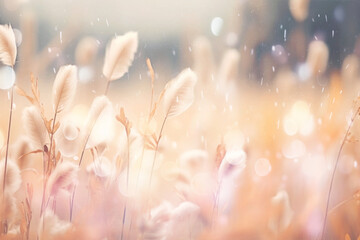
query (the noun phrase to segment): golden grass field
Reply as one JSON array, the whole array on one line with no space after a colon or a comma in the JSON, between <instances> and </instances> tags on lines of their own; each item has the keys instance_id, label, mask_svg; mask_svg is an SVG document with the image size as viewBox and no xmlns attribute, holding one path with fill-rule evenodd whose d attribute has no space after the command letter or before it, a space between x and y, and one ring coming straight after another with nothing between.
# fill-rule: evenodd
<instances>
[{"instance_id":1,"label":"golden grass field","mask_svg":"<svg viewBox=\"0 0 360 240\"><path fill-rule=\"evenodd\" d=\"M0 239L44 240L63 239L111 240L116 239L152 240L239 239L259 240L266 239L360 239L360 205L359 136L360 88L359 55L354 45L354 51L346 55L337 69L330 64L332 50L321 36L307 37L304 23L309 17L310 0L289 0L287 7L293 22L301 26L292 31L281 30L283 44L271 45L260 59L256 54L256 46L269 38L266 8L272 4L265 0L242 1L239 16L251 8L258 20L246 25L248 34L239 39L236 34L244 28L228 33L226 40L229 46L224 47L219 39L199 33L184 35L176 51L172 49L172 54L182 56L175 61L167 61L153 53L149 54L144 46L151 45L135 30L108 35L106 40L93 34L84 36L70 27L64 30L39 51L33 47L45 37L37 31L36 14L28 10L21 12L20 28L15 28L4 20L0 26ZM219 34L223 19L214 18L211 27L213 35Z\"/></svg>"}]
</instances>

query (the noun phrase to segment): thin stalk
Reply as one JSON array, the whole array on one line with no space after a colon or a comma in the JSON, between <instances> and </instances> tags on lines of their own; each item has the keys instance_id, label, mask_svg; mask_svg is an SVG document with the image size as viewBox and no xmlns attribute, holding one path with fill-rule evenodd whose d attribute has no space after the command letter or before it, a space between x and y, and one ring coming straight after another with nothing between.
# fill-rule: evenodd
<instances>
[{"instance_id":1,"label":"thin stalk","mask_svg":"<svg viewBox=\"0 0 360 240\"><path fill-rule=\"evenodd\" d=\"M80 166L81 165L84 154L86 147L88 141L91 134L91 130L87 137L83 147L79 162L79 168Z\"/></svg>"},{"instance_id":2,"label":"thin stalk","mask_svg":"<svg viewBox=\"0 0 360 240\"><path fill-rule=\"evenodd\" d=\"M96 119L92 124L89 132L84 143L84 144L80 158L79 163L79 168L80 166L81 165L84 154L86 147L87 144L92 132L94 126L95 126L97 119L96 117Z\"/></svg>"},{"instance_id":3,"label":"thin stalk","mask_svg":"<svg viewBox=\"0 0 360 240\"><path fill-rule=\"evenodd\" d=\"M211 222L211 227L213 227L214 219L214 215L216 209L217 212L217 216L218 214L218 204L220 191L221 183L222 185L221 181L220 181L216 192L214 204L212 211Z\"/></svg>"},{"instance_id":4,"label":"thin stalk","mask_svg":"<svg viewBox=\"0 0 360 240\"><path fill-rule=\"evenodd\" d=\"M142 151L140 162L140 165L136 180L135 191L137 190L138 186L139 178L142 168L142 164L145 150L145 146L143 146Z\"/></svg>"},{"instance_id":5,"label":"thin stalk","mask_svg":"<svg viewBox=\"0 0 360 240\"><path fill-rule=\"evenodd\" d=\"M79 168L80 168L84 154L86 147L87 144L89 139L94 125L95 125L96 121L95 122L92 126L90 131L86 138L81 154L79 162ZM76 188L75 186L72 196L72 199L70 203L70 223L72 220L73 208L75 196Z\"/></svg>"},{"instance_id":6,"label":"thin stalk","mask_svg":"<svg viewBox=\"0 0 360 240\"><path fill-rule=\"evenodd\" d=\"M126 181L127 185L127 192L129 188L129 177L130 171L129 173L130 167L130 147L129 136L127 133L127 154L128 152L127 157L128 161L127 162L127 183Z\"/></svg>"},{"instance_id":7,"label":"thin stalk","mask_svg":"<svg viewBox=\"0 0 360 240\"><path fill-rule=\"evenodd\" d=\"M143 146L142 151L141 157L139 170L137 176L136 181L135 190L137 190L139 179L139 178L142 168L143 159L145 150L145 146ZM148 120L147 125L149 124L151 111L152 111L153 99L154 92L153 81L152 82L152 91L150 104Z\"/></svg>"},{"instance_id":8,"label":"thin stalk","mask_svg":"<svg viewBox=\"0 0 360 240\"><path fill-rule=\"evenodd\" d=\"M142 168L142 164L145 150L145 146L143 146L142 151L141 157L139 170L137 175L135 187L135 192L136 192L138 188L139 178ZM131 217L130 221L129 232L129 236L131 233L133 220Z\"/></svg>"},{"instance_id":9,"label":"thin stalk","mask_svg":"<svg viewBox=\"0 0 360 240\"><path fill-rule=\"evenodd\" d=\"M50 150L49 148L50 155L49 153L50 158L48 162L48 169L49 171L50 163L51 159L52 161L52 147L53 143L54 131L55 125L57 114L57 107L54 114L54 115L51 132L50 145Z\"/></svg>"},{"instance_id":10,"label":"thin stalk","mask_svg":"<svg viewBox=\"0 0 360 240\"><path fill-rule=\"evenodd\" d=\"M154 94L154 80L155 76L154 71L152 67L150 59L149 58L146 60L147 66L148 68L150 73L151 79L151 90L152 88L151 95L150 103L149 116L148 121L150 121L150 117L152 109Z\"/></svg>"},{"instance_id":11,"label":"thin stalk","mask_svg":"<svg viewBox=\"0 0 360 240\"><path fill-rule=\"evenodd\" d=\"M324 239L325 230L326 230L327 217L328 213L329 205L332 189L334 179L337 167L343 148L345 144L351 128L357 115L359 114L360 108L357 108L357 110L352 117L351 120L341 144L336 160L335 164L331 177L330 184L327 197L326 209L325 211L324 222L322 228L321 239Z\"/></svg>"},{"instance_id":12,"label":"thin stalk","mask_svg":"<svg viewBox=\"0 0 360 240\"><path fill-rule=\"evenodd\" d=\"M31 220L27 222L27 229L26 236L26 240L29 240L30 228Z\"/></svg>"},{"instance_id":13,"label":"thin stalk","mask_svg":"<svg viewBox=\"0 0 360 240\"><path fill-rule=\"evenodd\" d=\"M149 189L151 188L151 187L153 172L156 160L157 152L158 152L159 142L162 136L162 132L168 116L168 113L167 113L164 119L160 130L159 135L156 146L154 156L151 170L150 174Z\"/></svg>"},{"instance_id":14,"label":"thin stalk","mask_svg":"<svg viewBox=\"0 0 360 240\"><path fill-rule=\"evenodd\" d=\"M8 125L7 142L6 147L5 164L4 169L3 186L3 199L5 195L6 179L7 164L8 158L9 146L11 130L12 117L13 107L13 88L15 87L12 87L10 91L10 99L11 97L10 104L9 122Z\"/></svg>"},{"instance_id":15,"label":"thin stalk","mask_svg":"<svg viewBox=\"0 0 360 240\"><path fill-rule=\"evenodd\" d=\"M148 123L149 125L152 110L154 94L154 73L153 69L151 65L150 59L147 59L146 63L147 63L149 71L150 71L151 79L151 96L149 109L149 113L147 121L147 126L145 127L148 127ZM141 157L139 170L136 178L135 191L137 191L139 179L140 174L142 169L142 165L145 149L145 144L142 149L142 152ZM129 235L130 237L132 226L132 222L133 224L132 217L130 221L129 231Z\"/></svg>"},{"instance_id":16,"label":"thin stalk","mask_svg":"<svg viewBox=\"0 0 360 240\"><path fill-rule=\"evenodd\" d=\"M50 162L53 159L52 154L54 154L52 151L53 141L55 124L58 111L58 106L56 106L54 114L54 116L52 124L50 142L49 149L48 151L44 151L45 154L48 154L47 164L47 168L46 169L46 164L45 157L43 157L43 170L44 176L43 191L42 202L41 207L40 216L42 216L44 209L45 195L47 180L46 174L47 175L50 168ZM46 204L45 209L47 208L48 203L50 199L50 196Z\"/></svg>"},{"instance_id":17,"label":"thin stalk","mask_svg":"<svg viewBox=\"0 0 360 240\"><path fill-rule=\"evenodd\" d=\"M48 154L48 150L46 145L44 146L43 157L43 175L44 179L43 184L43 190L41 206L40 213L40 217L42 216L44 208L45 198L45 194L47 181L46 160L47 159L49 161L46 156Z\"/></svg>"},{"instance_id":18,"label":"thin stalk","mask_svg":"<svg viewBox=\"0 0 360 240\"><path fill-rule=\"evenodd\" d=\"M73 209L74 203L75 193L76 189L76 185L75 184L74 189L72 195L71 197L70 195L70 222L72 222Z\"/></svg>"},{"instance_id":19,"label":"thin stalk","mask_svg":"<svg viewBox=\"0 0 360 240\"><path fill-rule=\"evenodd\" d=\"M127 191L129 191L129 180L130 158L130 147L129 138L129 134L127 131L127 154L128 152L127 157L128 162L127 167L127 181L126 179L127 187ZM123 239L123 235L125 222L126 218L127 203L127 199L125 196L125 200L123 214L122 226L121 235L121 240Z\"/></svg>"},{"instance_id":20,"label":"thin stalk","mask_svg":"<svg viewBox=\"0 0 360 240\"><path fill-rule=\"evenodd\" d=\"M345 204L346 204L354 199L353 197L350 198L345 200L339 203L331 209L329 210L329 214L330 214L332 213L340 207L344 205Z\"/></svg>"},{"instance_id":21,"label":"thin stalk","mask_svg":"<svg viewBox=\"0 0 360 240\"><path fill-rule=\"evenodd\" d=\"M10 104L9 122L8 125L7 142L6 150L5 163L4 169L3 186L3 201L5 196L6 178L7 165L8 157L9 147L11 128L12 117L13 107L13 90L14 86L12 86L10 92L11 96L9 97L11 98L10 102L11 106ZM4 234L8 233L7 232L7 221L5 218L4 227Z\"/></svg>"},{"instance_id":22,"label":"thin stalk","mask_svg":"<svg viewBox=\"0 0 360 240\"><path fill-rule=\"evenodd\" d=\"M127 198L125 198L124 208L123 213L122 225L121 234L121 240L123 240L123 232L125 223L126 215L126 210Z\"/></svg>"}]
</instances>

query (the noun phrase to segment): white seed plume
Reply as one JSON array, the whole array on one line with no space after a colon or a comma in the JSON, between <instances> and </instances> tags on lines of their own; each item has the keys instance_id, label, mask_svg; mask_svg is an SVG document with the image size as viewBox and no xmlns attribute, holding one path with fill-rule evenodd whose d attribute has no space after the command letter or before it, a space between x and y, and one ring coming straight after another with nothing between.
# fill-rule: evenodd
<instances>
[{"instance_id":1,"label":"white seed plume","mask_svg":"<svg viewBox=\"0 0 360 240\"><path fill-rule=\"evenodd\" d=\"M167 239L177 240L188 239L196 239L201 232L203 225L200 214L200 207L194 203L186 201L181 203L180 205L172 210L169 229L169 235Z\"/></svg>"},{"instance_id":2,"label":"white seed plume","mask_svg":"<svg viewBox=\"0 0 360 240\"><path fill-rule=\"evenodd\" d=\"M77 181L78 165L72 163L68 161L64 161L64 162L58 164L55 169L51 174L48 180L46 188L46 193L47 191L48 196L56 196L59 191L59 190L68 188L69 187L74 185Z\"/></svg>"},{"instance_id":3,"label":"white seed plume","mask_svg":"<svg viewBox=\"0 0 360 240\"><path fill-rule=\"evenodd\" d=\"M113 163L107 158L103 156L99 156L101 157L96 158L92 163L87 166L86 171L94 176L104 179L111 179L115 173L115 167Z\"/></svg>"},{"instance_id":4,"label":"white seed plume","mask_svg":"<svg viewBox=\"0 0 360 240\"><path fill-rule=\"evenodd\" d=\"M9 159L8 159L7 163L6 180L6 184L5 188L6 194L8 194L12 195L19 190L21 184L21 180L20 171L17 165L13 160ZM4 166L5 162L3 158L0 162L0 179L4 179ZM3 190L3 186L1 183L0 190L0 196L2 196Z\"/></svg>"},{"instance_id":5,"label":"white seed plume","mask_svg":"<svg viewBox=\"0 0 360 240\"><path fill-rule=\"evenodd\" d=\"M168 232L167 226L171 217L171 206L169 203L165 202L159 206L155 208L151 209L150 216L146 216L142 218L141 222L139 227L142 234L144 240L162 240L166 239Z\"/></svg>"},{"instance_id":6,"label":"white seed plume","mask_svg":"<svg viewBox=\"0 0 360 240\"><path fill-rule=\"evenodd\" d=\"M1 184L0 189L0 222L5 220L9 223L13 223L13 220L17 219L17 210L16 199L14 195L19 189L21 184L21 180L20 171L18 167L15 162L10 159L8 159L7 163L6 180L5 193L3 190L3 184ZM4 179L4 172L5 162L3 158L0 162L0 179Z\"/></svg>"},{"instance_id":7,"label":"white seed plume","mask_svg":"<svg viewBox=\"0 0 360 240\"><path fill-rule=\"evenodd\" d=\"M54 111L59 112L60 112L70 104L74 97L76 92L77 80L77 67L72 65L68 65L66 66L62 66L59 70L56 76L53 86L52 95L53 107Z\"/></svg>"},{"instance_id":8,"label":"white seed plume","mask_svg":"<svg viewBox=\"0 0 360 240\"><path fill-rule=\"evenodd\" d=\"M0 25L0 61L4 64L10 66L14 66L16 58L17 52L15 36L14 32L11 26L9 25Z\"/></svg>"},{"instance_id":9,"label":"white seed plume","mask_svg":"<svg viewBox=\"0 0 360 240\"><path fill-rule=\"evenodd\" d=\"M48 209L44 212L44 213L40 219L38 226L38 232L39 240L46 240L61 239L61 235L62 236L71 228L72 224L69 222L63 221L59 219L57 215L52 211Z\"/></svg>"},{"instance_id":10,"label":"white seed plume","mask_svg":"<svg viewBox=\"0 0 360 240\"><path fill-rule=\"evenodd\" d=\"M236 179L242 171L246 166L246 153L242 150L233 150L231 151L227 151L225 156L222 161L219 167L218 173L218 177L219 181L221 181L225 178L232 179Z\"/></svg>"},{"instance_id":11,"label":"white seed plume","mask_svg":"<svg viewBox=\"0 0 360 240\"><path fill-rule=\"evenodd\" d=\"M10 146L11 147L10 152L10 158L15 160L13 161L17 162L17 164L20 170L22 170L27 167L31 165L32 159L29 155L31 154L27 154L33 150L31 144L31 139L26 136L20 136L16 141L15 143Z\"/></svg>"},{"instance_id":12,"label":"white seed plume","mask_svg":"<svg viewBox=\"0 0 360 240\"><path fill-rule=\"evenodd\" d=\"M288 194L286 191L282 190L283 191L280 191L272 198L271 203L272 206L271 211L271 216L269 221L269 225L270 229L276 233L277 233L286 229L290 224L293 217L294 213L290 205L290 202Z\"/></svg>"},{"instance_id":13,"label":"white seed plume","mask_svg":"<svg viewBox=\"0 0 360 240\"><path fill-rule=\"evenodd\" d=\"M47 131L42 118L40 112L38 108L34 106L31 106L24 109L22 115L22 120L25 131L27 135L31 140L31 142L33 146L33 148L38 149L43 149L44 145L47 143L48 139Z\"/></svg>"},{"instance_id":14,"label":"white seed plume","mask_svg":"<svg viewBox=\"0 0 360 240\"><path fill-rule=\"evenodd\" d=\"M169 118L170 117L178 116L189 108L193 102L194 98L194 88L197 81L197 75L189 68L182 71L176 78L171 81L165 86L166 90L164 96L164 106L165 112Z\"/></svg>"},{"instance_id":15,"label":"white seed plume","mask_svg":"<svg viewBox=\"0 0 360 240\"><path fill-rule=\"evenodd\" d=\"M82 130L82 137L86 139L91 134L96 123L100 116L102 116L106 109L111 108L112 108L112 104L108 98L106 96L102 95L103 96L99 96L94 99L91 106L86 120L84 126Z\"/></svg>"},{"instance_id":16,"label":"white seed plume","mask_svg":"<svg viewBox=\"0 0 360 240\"><path fill-rule=\"evenodd\" d=\"M121 78L125 74L132 63L133 59L138 47L138 34L135 32L129 32L121 36L118 36L112 39L106 50L105 58L103 68L103 73L106 78L111 81Z\"/></svg>"}]
</instances>

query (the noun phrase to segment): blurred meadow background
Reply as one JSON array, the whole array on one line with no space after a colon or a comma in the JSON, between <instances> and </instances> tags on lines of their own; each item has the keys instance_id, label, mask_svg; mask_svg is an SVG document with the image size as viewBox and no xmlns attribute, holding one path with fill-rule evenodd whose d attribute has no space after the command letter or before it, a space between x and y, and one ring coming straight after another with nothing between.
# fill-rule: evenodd
<instances>
[{"instance_id":1,"label":"blurred meadow background","mask_svg":"<svg viewBox=\"0 0 360 240\"><path fill-rule=\"evenodd\" d=\"M0 195L1 239L270 239L360 239L360 123L359 119L360 69L360 0L191 0L176 1L154 0L150 1L94 0L1 0L0 5L0 24L11 24L17 50L14 67L2 62L0 66L0 159L9 158L9 170L19 182L11 193L7 193L3 184ZM73 100L58 116L53 102L56 97L56 80L63 65L76 65L68 72L76 81ZM126 59L123 73L113 79L104 69L115 39L128 42L129 55ZM15 88L11 133L7 148L11 88ZM30 102L36 78L44 113L40 117L41 104ZM5 161L1 161L0 180L5 179ZM56 120L48 129L43 123L54 118L54 109ZM107 106L96 113L96 102ZM69 169L61 175L61 167Z\"/></svg>"}]
</instances>

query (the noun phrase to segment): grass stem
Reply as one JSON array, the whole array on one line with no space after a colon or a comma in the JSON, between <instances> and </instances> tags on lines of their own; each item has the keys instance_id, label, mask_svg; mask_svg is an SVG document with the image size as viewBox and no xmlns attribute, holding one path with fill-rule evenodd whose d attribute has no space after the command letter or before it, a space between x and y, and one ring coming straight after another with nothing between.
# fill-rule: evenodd
<instances>
[{"instance_id":1,"label":"grass stem","mask_svg":"<svg viewBox=\"0 0 360 240\"><path fill-rule=\"evenodd\" d=\"M10 138L11 130L12 117L13 107L13 92L14 86L12 86L10 92L10 111L9 116L8 131L7 136L6 151L4 167L3 184L3 201L5 197L6 179L7 165L9 149ZM7 232L7 222L6 218L3 224L4 224L4 228L3 229L5 235Z\"/></svg>"},{"instance_id":2,"label":"grass stem","mask_svg":"<svg viewBox=\"0 0 360 240\"><path fill-rule=\"evenodd\" d=\"M326 226L328 213L330 200L333 186L334 179L336 171L340 157L341 154L346 142L346 140L350 132L350 130L354 122L357 115L359 114L360 108L357 108L357 110L353 115L344 137L343 139L340 147L338 153L335 163L332 173L329 188L327 198L325 213L324 220L322 228L321 239L322 240L324 239L325 235Z\"/></svg>"}]
</instances>

